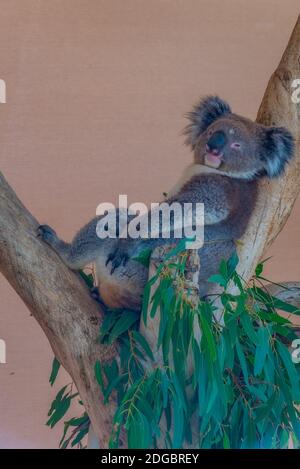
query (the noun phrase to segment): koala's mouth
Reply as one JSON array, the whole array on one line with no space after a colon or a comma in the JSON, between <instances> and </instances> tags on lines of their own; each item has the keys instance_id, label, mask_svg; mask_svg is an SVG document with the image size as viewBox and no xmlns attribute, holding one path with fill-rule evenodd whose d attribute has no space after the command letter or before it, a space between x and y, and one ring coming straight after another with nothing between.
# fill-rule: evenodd
<instances>
[{"instance_id":1,"label":"koala's mouth","mask_svg":"<svg viewBox=\"0 0 300 469\"><path fill-rule=\"evenodd\" d=\"M215 168L219 168L222 162L222 159L223 153L218 153L218 154L210 152L206 152L204 156L205 165Z\"/></svg>"}]
</instances>

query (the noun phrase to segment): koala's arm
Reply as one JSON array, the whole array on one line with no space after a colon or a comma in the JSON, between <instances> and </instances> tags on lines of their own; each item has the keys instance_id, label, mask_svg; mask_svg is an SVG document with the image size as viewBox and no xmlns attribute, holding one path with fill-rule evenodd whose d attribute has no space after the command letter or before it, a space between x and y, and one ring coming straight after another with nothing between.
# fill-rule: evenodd
<instances>
[{"instance_id":1,"label":"koala's arm","mask_svg":"<svg viewBox=\"0 0 300 469\"><path fill-rule=\"evenodd\" d=\"M112 272L119 266L126 263L132 256L137 256L140 251L148 248L153 249L159 245L164 244L172 244L176 242L171 225L170 238L163 238L161 235L161 225L159 228L160 233L158 238L151 238L149 234L148 239L101 239L97 236L96 227L100 217L95 217L78 232L71 243L67 243L60 239L52 228L46 225L39 226L39 234L46 243L50 245L70 268L75 270L80 269L93 262L100 256L106 256L107 263L112 262ZM204 203L205 217L205 225L211 225L218 224L227 218L234 208L236 195L230 183L230 180L221 176L204 175L192 179L183 187L179 193L166 201L166 203L171 204L176 201L181 204L186 203ZM144 216L150 217L150 213Z\"/></svg>"},{"instance_id":2,"label":"koala's arm","mask_svg":"<svg viewBox=\"0 0 300 469\"><path fill-rule=\"evenodd\" d=\"M100 219L99 217L95 217L78 232L71 243L67 243L60 239L52 228L47 225L41 225L38 229L38 236L42 238L62 259L67 266L74 270L80 269L91 263L96 259L103 247L103 241L97 236L96 229L97 223ZM116 240L108 240L112 242Z\"/></svg>"}]
</instances>

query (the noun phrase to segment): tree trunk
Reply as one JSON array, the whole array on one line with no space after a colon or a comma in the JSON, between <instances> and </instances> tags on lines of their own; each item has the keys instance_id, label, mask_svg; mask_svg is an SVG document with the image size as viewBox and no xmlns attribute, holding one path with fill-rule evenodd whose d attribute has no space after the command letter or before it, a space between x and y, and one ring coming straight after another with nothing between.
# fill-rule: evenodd
<instances>
[{"instance_id":1,"label":"tree trunk","mask_svg":"<svg viewBox=\"0 0 300 469\"><path fill-rule=\"evenodd\" d=\"M292 133L296 141L296 150L295 157L288 167L284 176L279 179L270 181L265 179L260 182L258 201L256 208L251 218L247 231L241 240L243 244L239 247L238 252L240 260L240 272L247 281L253 274L256 266L271 243L282 229L290 214L300 189L300 104L295 104L292 100L293 89L292 84L294 80L300 77L300 18L299 16L286 49L276 70L270 79L257 115L257 122L266 125L283 126L288 128Z\"/></svg>"},{"instance_id":2,"label":"tree trunk","mask_svg":"<svg viewBox=\"0 0 300 469\"><path fill-rule=\"evenodd\" d=\"M103 362L110 360L116 353L115 348L98 344L99 327L103 316L97 304L90 298L86 287L78 275L68 269L53 251L36 237L37 222L22 204L1 175L0 178L0 267L2 272L25 303L44 331L56 356L74 380L102 447L107 447L111 428L113 405L104 406L99 387L94 376L94 364L97 359ZM270 79L257 116L257 121L266 125L286 126L294 134L296 141L296 156L283 177L275 181L261 181L259 188L258 203L238 251L240 262L240 272L246 281L252 276L256 265L270 244L278 234L287 220L300 189L300 104L294 104L291 99L293 80L300 77L300 18L296 25L284 54L277 69ZM148 333L155 343L157 324L151 324Z\"/></svg>"}]
</instances>

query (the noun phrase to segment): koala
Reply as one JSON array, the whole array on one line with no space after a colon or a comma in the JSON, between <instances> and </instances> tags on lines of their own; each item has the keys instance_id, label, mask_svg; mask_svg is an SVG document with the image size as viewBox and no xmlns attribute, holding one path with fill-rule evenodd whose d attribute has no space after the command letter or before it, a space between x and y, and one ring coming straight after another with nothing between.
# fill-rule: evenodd
<instances>
[{"instance_id":1,"label":"koala","mask_svg":"<svg viewBox=\"0 0 300 469\"><path fill-rule=\"evenodd\" d=\"M217 96L208 96L198 102L187 116L189 123L185 130L186 141L193 153L193 163L187 167L179 181L167 195L165 202L170 204L175 201L181 203L204 203L204 244L199 250L201 265L199 276L199 290L201 297L208 296L211 286L207 279L217 272L221 259L228 259L235 249L235 243L244 233L256 203L258 180L263 177L275 178L281 175L293 155L294 149L294 141L290 132L282 127L267 127L233 113L229 105ZM70 244L62 241L48 225L41 225L38 230L38 235L53 248L66 264L72 269L80 269L91 263L95 264L99 291L101 299L109 308L127 308L140 311L143 291L148 278L148 269L133 259L142 251L148 248L152 249L161 244L174 244L175 240L172 230L168 239L162 237L145 239L99 238L96 233L96 227L100 217L96 217L81 229Z\"/></svg>"}]
</instances>

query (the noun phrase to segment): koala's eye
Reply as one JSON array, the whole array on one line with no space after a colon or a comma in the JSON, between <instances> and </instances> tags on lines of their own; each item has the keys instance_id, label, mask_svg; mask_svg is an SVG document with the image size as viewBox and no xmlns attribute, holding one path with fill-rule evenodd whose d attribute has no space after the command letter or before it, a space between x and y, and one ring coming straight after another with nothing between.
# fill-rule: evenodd
<instances>
[{"instance_id":1,"label":"koala's eye","mask_svg":"<svg viewBox=\"0 0 300 469\"><path fill-rule=\"evenodd\" d=\"M230 147L234 149L239 149L241 148L241 144L237 142L235 142L231 144Z\"/></svg>"}]
</instances>

